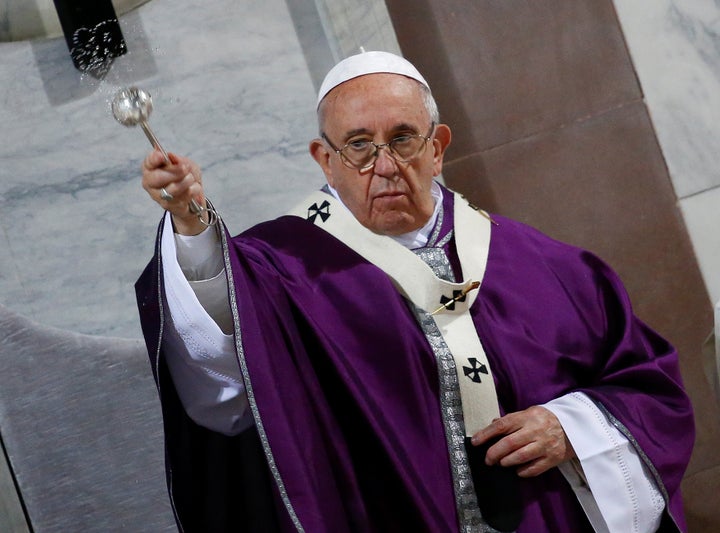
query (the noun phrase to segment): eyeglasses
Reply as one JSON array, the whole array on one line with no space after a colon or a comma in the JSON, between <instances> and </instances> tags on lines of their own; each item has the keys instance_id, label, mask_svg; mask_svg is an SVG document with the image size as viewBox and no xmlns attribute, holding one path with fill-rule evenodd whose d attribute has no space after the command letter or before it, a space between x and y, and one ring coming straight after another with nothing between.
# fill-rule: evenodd
<instances>
[{"instance_id":1,"label":"eyeglasses","mask_svg":"<svg viewBox=\"0 0 720 533\"><path fill-rule=\"evenodd\" d=\"M396 162L407 163L420 156L424 150L426 144L431 138L436 122L432 122L427 135L423 136L419 134L404 134L396 136L388 143L377 144L367 139L359 139L351 141L338 150L323 132L322 137L328 144L340 157L345 166L362 171L370 169L375 163L379 154L379 150L384 147L388 149L388 153Z\"/></svg>"}]
</instances>

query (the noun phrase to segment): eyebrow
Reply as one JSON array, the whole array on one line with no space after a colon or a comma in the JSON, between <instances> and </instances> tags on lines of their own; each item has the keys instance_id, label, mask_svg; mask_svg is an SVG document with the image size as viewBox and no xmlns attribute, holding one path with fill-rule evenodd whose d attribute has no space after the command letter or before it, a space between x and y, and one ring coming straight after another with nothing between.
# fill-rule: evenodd
<instances>
[{"instance_id":1,"label":"eyebrow","mask_svg":"<svg viewBox=\"0 0 720 533\"><path fill-rule=\"evenodd\" d=\"M414 126L408 123L400 123L393 126L390 130L391 133L406 130L412 131L417 133L419 130ZM344 139L348 139L354 136L364 134L372 134L373 132L366 128L359 128L347 131L346 133Z\"/></svg>"},{"instance_id":2,"label":"eyebrow","mask_svg":"<svg viewBox=\"0 0 720 533\"><path fill-rule=\"evenodd\" d=\"M371 132L369 129L365 128L356 128L358 129L354 129L347 132L346 133L344 139L348 139L354 136L362 134L370 134Z\"/></svg>"}]
</instances>

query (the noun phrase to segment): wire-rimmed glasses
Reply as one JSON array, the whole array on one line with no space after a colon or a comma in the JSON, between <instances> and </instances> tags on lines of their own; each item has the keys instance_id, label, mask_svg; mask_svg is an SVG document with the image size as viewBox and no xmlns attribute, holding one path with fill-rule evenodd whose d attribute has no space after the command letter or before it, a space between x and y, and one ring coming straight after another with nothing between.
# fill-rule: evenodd
<instances>
[{"instance_id":1,"label":"wire-rimmed glasses","mask_svg":"<svg viewBox=\"0 0 720 533\"><path fill-rule=\"evenodd\" d=\"M339 156L345 166L362 171L368 170L375 164L381 148L385 147L392 158L396 161L402 163L407 163L421 155L428 141L431 141L436 122L432 121L428 132L425 136L418 134L403 134L395 136L387 143L377 144L368 139L360 138L349 142L339 149L330 141L323 131L322 137L327 143Z\"/></svg>"}]
</instances>

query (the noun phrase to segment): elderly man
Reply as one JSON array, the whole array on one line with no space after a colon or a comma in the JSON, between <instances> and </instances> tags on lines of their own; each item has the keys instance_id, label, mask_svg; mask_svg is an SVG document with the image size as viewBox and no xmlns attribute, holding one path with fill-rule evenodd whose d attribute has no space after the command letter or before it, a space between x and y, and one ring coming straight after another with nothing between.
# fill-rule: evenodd
<instances>
[{"instance_id":1,"label":"elderly man","mask_svg":"<svg viewBox=\"0 0 720 533\"><path fill-rule=\"evenodd\" d=\"M323 170L328 184L286 215L231 238L221 224L206 228L208 214L188 208L192 199L206 206L198 167L189 159L152 152L143 163L143 187L167 212L159 229L157 253L136 286L143 327L164 413L169 491L179 527L184 531L428 532L516 530L522 532L617 532L684 531L679 485L693 444L692 410L682 388L675 350L634 316L628 298L617 276L593 254L557 242L522 224L478 210L436 182L452 132L440 119L427 83L414 66L396 55L371 51L341 61L326 77L317 100L320 137L310 142L310 153Z\"/></svg>"}]
</instances>

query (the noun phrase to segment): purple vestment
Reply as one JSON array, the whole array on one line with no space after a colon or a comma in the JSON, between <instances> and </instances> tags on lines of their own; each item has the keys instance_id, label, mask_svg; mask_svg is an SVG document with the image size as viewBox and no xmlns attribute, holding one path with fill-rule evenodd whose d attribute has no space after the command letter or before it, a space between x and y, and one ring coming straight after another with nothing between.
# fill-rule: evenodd
<instances>
[{"instance_id":1,"label":"purple vestment","mask_svg":"<svg viewBox=\"0 0 720 533\"><path fill-rule=\"evenodd\" d=\"M202 522L217 511L227 518L227 528L243 523L242 510L257 503L243 503L253 489L238 478L249 472L259 485L257 500L273 500L267 510L284 532L299 524L309 533L385 531L442 532L458 531L458 519L440 397L436 358L412 311L385 274L325 231L298 217L287 216L257 226L228 241L227 255L232 268L231 301L237 305L238 356L257 423L252 445L237 444L238 437L222 437L196 425L182 411L157 343L161 335L161 270L156 257L138 282L137 291L143 327L163 405L170 490L176 512L188 531L202 530ZM681 386L676 353L670 345L633 316L627 295L616 275L593 254L555 241L526 226L502 217L494 217L487 270L471 314L493 370L501 411L512 413L574 391L583 391L601 407L634 444L650 468L669 505L668 530L685 529L679 487L694 438L691 406ZM523 519L519 533L593 531L570 488L556 468L538 477L521 481ZM442 235L452 229L452 196L446 192ZM253 471L246 463L229 465L233 473L215 478L225 461L236 462L239 455L252 457ZM197 502L203 483L215 494L232 490L235 497L218 496ZM454 248L454 238L444 245L458 278L462 278Z\"/></svg>"}]
</instances>

